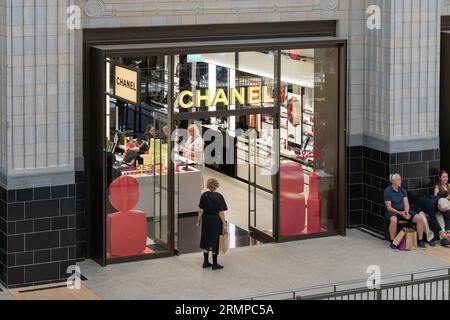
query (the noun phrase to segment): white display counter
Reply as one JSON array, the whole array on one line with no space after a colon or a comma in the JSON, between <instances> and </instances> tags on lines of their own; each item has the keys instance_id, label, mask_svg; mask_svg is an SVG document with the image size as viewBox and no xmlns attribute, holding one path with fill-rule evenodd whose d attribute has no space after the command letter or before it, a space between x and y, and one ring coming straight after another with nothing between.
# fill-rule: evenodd
<instances>
[{"instance_id":1,"label":"white display counter","mask_svg":"<svg viewBox=\"0 0 450 320\"><path fill-rule=\"evenodd\" d=\"M145 212L147 217L155 217L154 211L158 212L157 216L163 216L168 214L167 205L167 173L159 174L153 174L143 174L129 175L136 179L139 183L140 198L135 210L141 210ZM179 173L176 173L175 180L175 213L192 213L198 211L198 206L202 190L201 177L201 171L195 168L189 166L190 171L184 171L181 168ZM161 196L161 204L159 200Z\"/></svg>"}]
</instances>

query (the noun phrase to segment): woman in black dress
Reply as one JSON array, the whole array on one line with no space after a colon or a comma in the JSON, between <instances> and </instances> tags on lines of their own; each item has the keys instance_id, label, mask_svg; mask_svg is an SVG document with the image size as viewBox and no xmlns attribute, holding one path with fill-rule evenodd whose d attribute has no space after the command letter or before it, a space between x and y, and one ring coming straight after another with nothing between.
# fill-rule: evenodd
<instances>
[{"instance_id":1,"label":"woman in black dress","mask_svg":"<svg viewBox=\"0 0 450 320\"><path fill-rule=\"evenodd\" d=\"M225 213L228 209L223 196L219 193L215 192L219 187L219 182L215 179L209 179L207 182L207 187L210 191L203 193L200 200L198 216L197 226L201 226L201 237L200 248L203 249L204 255L204 259L203 268L207 268L212 266L212 270L219 270L224 268L216 262L219 252L219 245L220 237L226 230L226 226ZM212 251L213 260L213 264L209 264L209 252Z\"/></svg>"}]
</instances>

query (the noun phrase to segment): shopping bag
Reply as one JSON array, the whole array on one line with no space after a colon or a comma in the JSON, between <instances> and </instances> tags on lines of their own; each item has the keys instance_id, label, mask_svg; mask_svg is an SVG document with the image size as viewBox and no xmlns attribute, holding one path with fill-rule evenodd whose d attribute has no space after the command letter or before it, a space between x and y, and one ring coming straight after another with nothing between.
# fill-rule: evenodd
<instances>
[{"instance_id":1,"label":"shopping bag","mask_svg":"<svg viewBox=\"0 0 450 320\"><path fill-rule=\"evenodd\" d=\"M409 228L406 232L406 251L411 251L417 249L417 232L413 229Z\"/></svg>"},{"instance_id":2,"label":"shopping bag","mask_svg":"<svg viewBox=\"0 0 450 320\"><path fill-rule=\"evenodd\" d=\"M219 253L223 255L227 253L229 247L228 244L228 235L227 233L220 235L219 246Z\"/></svg>"},{"instance_id":3,"label":"shopping bag","mask_svg":"<svg viewBox=\"0 0 450 320\"><path fill-rule=\"evenodd\" d=\"M393 243L395 246L399 246L404 237L406 236L407 228L403 228L398 234L395 238L393 242Z\"/></svg>"},{"instance_id":4,"label":"shopping bag","mask_svg":"<svg viewBox=\"0 0 450 320\"><path fill-rule=\"evenodd\" d=\"M399 246L399 250L402 251L406 251L406 237L403 237L403 238L400 243Z\"/></svg>"}]
</instances>

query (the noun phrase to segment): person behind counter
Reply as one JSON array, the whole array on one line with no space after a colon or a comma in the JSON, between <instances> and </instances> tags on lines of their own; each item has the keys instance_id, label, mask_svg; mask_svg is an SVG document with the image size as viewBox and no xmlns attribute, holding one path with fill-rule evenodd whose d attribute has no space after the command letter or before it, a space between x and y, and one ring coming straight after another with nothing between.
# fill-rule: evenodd
<instances>
[{"instance_id":1,"label":"person behind counter","mask_svg":"<svg viewBox=\"0 0 450 320\"><path fill-rule=\"evenodd\" d=\"M164 126L162 129L162 142L163 144L167 144L169 141L169 128L168 126Z\"/></svg>"},{"instance_id":2,"label":"person behind counter","mask_svg":"<svg viewBox=\"0 0 450 320\"><path fill-rule=\"evenodd\" d=\"M201 174L201 183L204 187L204 182L203 175L205 163L204 158L204 142L201 136L198 127L194 124L189 125L187 130L188 132L188 138L186 144L180 146L180 151L182 152L183 156L195 162L196 163L196 167L200 170Z\"/></svg>"},{"instance_id":3,"label":"person behind counter","mask_svg":"<svg viewBox=\"0 0 450 320\"><path fill-rule=\"evenodd\" d=\"M132 166L134 166L137 164L142 164L143 161L140 155L145 154L145 152L149 151L149 147L148 143L140 138L137 138L133 148L126 148L125 146L121 146L121 148L125 150L125 153L124 162Z\"/></svg>"},{"instance_id":4,"label":"person behind counter","mask_svg":"<svg viewBox=\"0 0 450 320\"><path fill-rule=\"evenodd\" d=\"M204 253L204 259L203 268L207 268L212 267L213 270L218 270L223 269L223 266L219 265L217 260L218 260L220 236L227 231L227 224L225 218L225 213L228 209L223 195L215 191L219 188L219 182L215 179L209 179L207 182L208 191L202 194L199 205L197 225L199 228L201 224L201 236L200 247ZM213 264L210 264L209 259L209 252L212 250Z\"/></svg>"},{"instance_id":5,"label":"person behind counter","mask_svg":"<svg viewBox=\"0 0 450 320\"><path fill-rule=\"evenodd\" d=\"M151 139L155 139L156 137L156 128L151 125L147 125L145 132L142 136L141 139L147 141L148 143Z\"/></svg>"},{"instance_id":6,"label":"person behind counter","mask_svg":"<svg viewBox=\"0 0 450 320\"><path fill-rule=\"evenodd\" d=\"M203 164L203 156L204 142L199 132L198 127L194 124L189 125L187 130L188 132L188 138L186 144L180 146L180 150L186 158L190 159L194 161L198 164Z\"/></svg>"}]
</instances>

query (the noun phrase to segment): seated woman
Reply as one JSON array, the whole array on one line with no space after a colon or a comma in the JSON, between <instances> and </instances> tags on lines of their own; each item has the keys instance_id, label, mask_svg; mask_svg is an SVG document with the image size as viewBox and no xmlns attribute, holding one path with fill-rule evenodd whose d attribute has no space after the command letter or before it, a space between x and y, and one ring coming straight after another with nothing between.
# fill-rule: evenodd
<instances>
[{"instance_id":1,"label":"seated woman","mask_svg":"<svg viewBox=\"0 0 450 320\"><path fill-rule=\"evenodd\" d=\"M441 198L445 198L450 201L450 191L449 176L447 172L445 171L441 171L437 185L435 186L434 195L440 199ZM445 227L447 234L450 234L450 211L446 211L448 212L442 212L442 214L444 218L445 223Z\"/></svg>"},{"instance_id":2,"label":"seated woman","mask_svg":"<svg viewBox=\"0 0 450 320\"><path fill-rule=\"evenodd\" d=\"M450 200L450 191L449 176L447 172L442 170L439 176L439 180L436 186L435 185L434 194L435 196L439 196L441 198L445 197Z\"/></svg>"}]
</instances>

